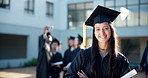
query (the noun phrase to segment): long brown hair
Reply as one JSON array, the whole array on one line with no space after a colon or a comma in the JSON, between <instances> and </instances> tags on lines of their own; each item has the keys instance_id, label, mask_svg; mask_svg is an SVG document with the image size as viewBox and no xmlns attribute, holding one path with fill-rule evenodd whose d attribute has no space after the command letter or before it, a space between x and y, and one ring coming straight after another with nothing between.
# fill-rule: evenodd
<instances>
[{"instance_id":1,"label":"long brown hair","mask_svg":"<svg viewBox=\"0 0 148 78\"><path fill-rule=\"evenodd\" d=\"M109 22L109 26L111 30L111 35L109 41L109 46L111 50L109 53L110 57L109 62L109 73L108 71L109 78L111 78L113 77L112 74L113 76L112 72L113 74L112 65L112 61L111 61L114 57L116 60L117 56L118 48L118 44L116 35L115 30L113 26L112 27L110 23ZM91 50L92 54L92 58L93 57L91 61L91 70L90 68L91 72L96 76L93 78L99 78L99 74L97 74L97 69L99 68L99 64L97 62L101 57L100 58L98 52L99 54L98 41L96 38L94 33L95 31L95 26L93 29L93 36L92 49L91 48L92 52Z\"/></svg>"}]
</instances>

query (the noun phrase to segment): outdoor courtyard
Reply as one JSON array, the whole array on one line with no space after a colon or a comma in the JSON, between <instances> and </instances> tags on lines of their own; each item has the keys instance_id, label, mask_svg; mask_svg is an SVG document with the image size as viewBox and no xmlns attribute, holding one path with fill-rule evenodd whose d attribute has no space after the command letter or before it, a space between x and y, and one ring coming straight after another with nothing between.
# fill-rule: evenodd
<instances>
[{"instance_id":1,"label":"outdoor courtyard","mask_svg":"<svg viewBox=\"0 0 148 78\"><path fill-rule=\"evenodd\" d=\"M0 78L36 78L36 67L26 67L24 68L18 68L4 69L0 69ZM133 77L134 78L145 78L144 73L145 72L139 72L138 70L138 74ZM64 72L61 72L61 78L62 78L62 73Z\"/></svg>"}]
</instances>

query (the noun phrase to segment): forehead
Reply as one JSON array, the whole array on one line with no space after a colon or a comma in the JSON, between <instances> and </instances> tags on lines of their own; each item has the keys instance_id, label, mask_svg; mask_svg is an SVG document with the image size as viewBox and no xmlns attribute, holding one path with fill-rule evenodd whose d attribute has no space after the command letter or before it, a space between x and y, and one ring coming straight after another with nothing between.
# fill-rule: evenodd
<instances>
[{"instance_id":1,"label":"forehead","mask_svg":"<svg viewBox=\"0 0 148 78\"><path fill-rule=\"evenodd\" d=\"M77 36L74 40L78 40Z\"/></svg>"},{"instance_id":2,"label":"forehead","mask_svg":"<svg viewBox=\"0 0 148 78\"><path fill-rule=\"evenodd\" d=\"M58 42L54 42L51 44L58 44Z\"/></svg>"},{"instance_id":3,"label":"forehead","mask_svg":"<svg viewBox=\"0 0 148 78\"><path fill-rule=\"evenodd\" d=\"M71 39L70 39L69 41L75 41Z\"/></svg>"},{"instance_id":4,"label":"forehead","mask_svg":"<svg viewBox=\"0 0 148 78\"><path fill-rule=\"evenodd\" d=\"M102 23L97 23L93 26L96 28L100 27L104 27L109 26L109 23L108 22L104 22Z\"/></svg>"}]
</instances>

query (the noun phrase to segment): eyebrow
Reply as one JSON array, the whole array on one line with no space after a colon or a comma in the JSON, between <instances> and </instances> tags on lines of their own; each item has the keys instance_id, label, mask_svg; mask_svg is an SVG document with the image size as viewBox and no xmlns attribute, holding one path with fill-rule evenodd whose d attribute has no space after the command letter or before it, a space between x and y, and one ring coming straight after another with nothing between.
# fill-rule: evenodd
<instances>
[{"instance_id":1,"label":"eyebrow","mask_svg":"<svg viewBox=\"0 0 148 78\"><path fill-rule=\"evenodd\" d=\"M103 27L110 27L108 25L104 25ZM96 27L94 28L101 28L98 26Z\"/></svg>"}]
</instances>

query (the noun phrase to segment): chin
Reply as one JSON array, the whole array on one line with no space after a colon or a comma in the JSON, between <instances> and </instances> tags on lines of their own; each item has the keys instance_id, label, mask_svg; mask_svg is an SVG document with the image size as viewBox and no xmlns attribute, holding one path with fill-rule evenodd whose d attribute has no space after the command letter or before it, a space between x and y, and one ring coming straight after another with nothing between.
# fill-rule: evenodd
<instances>
[{"instance_id":1,"label":"chin","mask_svg":"<svg viewBox=\"0 0 148 78\"><path fill-rule=\"evenodd\" d=\"M106 40L104 41L98 41L100 42L104 42L102 43L108 42Z\"/></svg>"}]
</instances>

